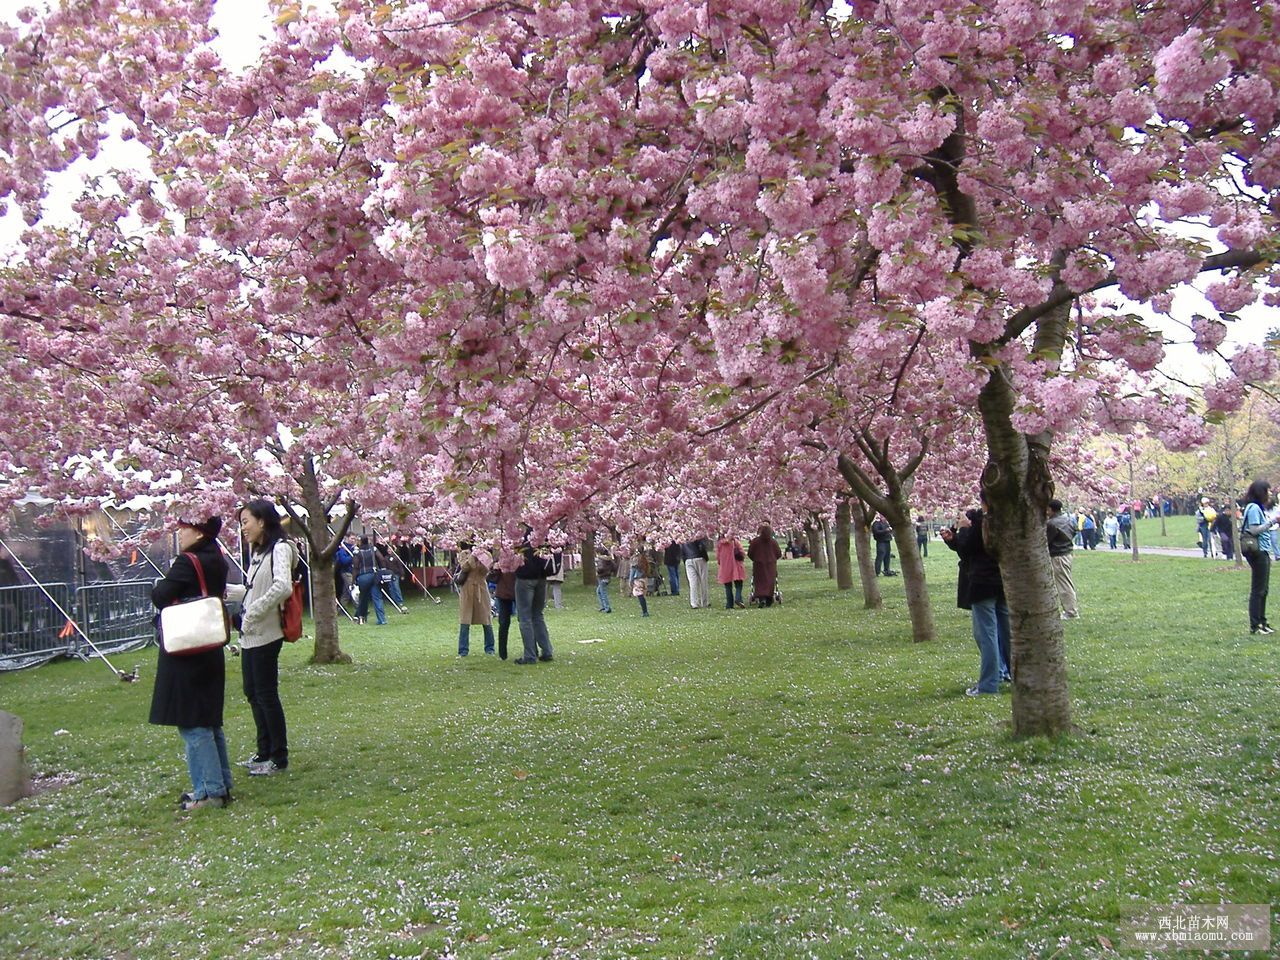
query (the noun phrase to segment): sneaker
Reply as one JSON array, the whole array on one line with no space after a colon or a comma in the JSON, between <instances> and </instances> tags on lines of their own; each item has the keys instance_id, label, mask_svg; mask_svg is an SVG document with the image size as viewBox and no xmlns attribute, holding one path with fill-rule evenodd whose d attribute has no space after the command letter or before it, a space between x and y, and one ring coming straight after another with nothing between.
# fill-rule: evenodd
<instances>
[{"instance_id":1,"label":"sneaker","mask_svg":"<svg viewBox=\"0 0 1280 960\"><path fill-rule=\"evenodd\" d=\"M1264 624L1259 627L1257 633L1265 635L1269 635L1277 632L1267 624Z\"/></svg>"},{"instance_id":2,"label":"sneaker","mask_svg":"<svg viewBox=\"0 0 1280 960\"><path fill-rule=\"evenodd\" d=\"M553 662L553 655L539 655L537 659L541 662Z\"/></svg>"},{"instance_id":3,"label":"sneaker","mask_svg":"<svg viewBox=\"0 0 1280 960\"><path fill-rule=\"evenodd\" d=\"M249 768L267 762L269 758L254 754L248 759L237 762L237 765L242 767Z\"/></svg>"},{"instance_id":4,"label":"sneaker","mask_svg":"<svg viewBox=\"0 0 1280 960\"><path fill-rule=\"evenodd\" d=\"M186 801L181 804L181 810L184 812L206 808L223 808L226 804L225 798L218 796L209 796L198 800L193 799Z\"/></svg>"},{"instance_id":5,"label":"sneaker","mask_svg":"<svg viewBox=\"0 0 1280 960\"><path fill-rule=\"evenodd\" d=\"M270 776L284 771L287 768L279 766L272 760L267 760L249 767L248 772L250 776Z\"/></svg>"},{"instance_id":6,"label":"sneaker","mask_svg":"<svg viewBox=\"0 0 1280 960\"><path fill-rule=\"evenodd\" d=\"M966 689L965 692L965 696L974 697L985 695L990 695L990 693L982 691L975 685Z\"/></svg>"},{"instance_id":7,"label":"sneaker","mask_svg":"<svg viewBox=\"0 0 1280 960\"><path fill-rule=\"evenodd\" d=\"M538 660L522 657L514 660L513 663L519 665L535 665Z\"/></svg>"}]
</instances>

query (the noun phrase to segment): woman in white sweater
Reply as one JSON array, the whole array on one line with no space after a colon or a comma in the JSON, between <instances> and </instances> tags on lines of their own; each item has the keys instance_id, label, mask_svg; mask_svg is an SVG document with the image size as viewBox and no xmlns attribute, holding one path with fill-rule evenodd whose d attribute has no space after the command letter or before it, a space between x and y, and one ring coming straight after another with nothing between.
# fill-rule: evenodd
<instances>
[{"instance_id":1,"label":"woman in white sweater","mask_svg":"<svg viewBox=\"0 0 1280 960\"><path fill-rule=\"evenodd\" d=\"M280 608L291 593L296 556L294 548L285 536L276 507L267 500L254 500L244 505L239 512L240 527L252 549L250 564L247 573L240 641L243 689L252 711L257 733L257 750L245 764L251 776L271 775L286 769L289 763L286 724L278 686L278 662L284 640Z\"/></svg>"}]
</instances>

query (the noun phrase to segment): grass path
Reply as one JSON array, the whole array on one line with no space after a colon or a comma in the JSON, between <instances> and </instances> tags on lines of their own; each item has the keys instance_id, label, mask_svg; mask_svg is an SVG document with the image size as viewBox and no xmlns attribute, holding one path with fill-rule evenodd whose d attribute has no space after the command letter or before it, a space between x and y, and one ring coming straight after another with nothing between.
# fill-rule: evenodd
<instances>
[{"instance_id":1,"label":"grass path","mask_svg":"<svg viewBox=\"0 0 1280 960\"><path fill-rule=\"evenodd\" d=\"M1008 697L964 698L978 665L966 614L954 608L955 560L940 548L927 563L942 640L911 645L900 579L885 582L886 610L870 614L800 560L781 565L788 605L768 611L690 610L683 598L654 598L649 621L624 597L606 618L583 587L567 589L569 610L548 612L557 662L524 669L480 655L456 659L454 607L419 604L387 626L346 629L342 644L358 661L352 668L307 668L305 643L287 651L281 679L295 757L286 777L238 782L234 807L178 818L173 802L186 780L175 731L145 725L155 653L139 653L145 682L121 686L98 664L59 663L0 679L0 704L25 718L29 753L38 772L74 773L76 782L0 813L0 956L17 958L324 957L772 957L1065 958L1107 956L1126 905L1169 902L1280 903L1280 816L1275 785L1280 747L1280 643L1248 636L1244 614L1247 575L1220 564L1164 557L1135 565L1106 551L1081 557L1075 566L1085 620L1069 626L1068 647L1078 734L1059 743L1011 741L1007 733ZM252 725L235 683L229 681L227 735L237 757L249 753Z\"/></svg>"}]
</instances>

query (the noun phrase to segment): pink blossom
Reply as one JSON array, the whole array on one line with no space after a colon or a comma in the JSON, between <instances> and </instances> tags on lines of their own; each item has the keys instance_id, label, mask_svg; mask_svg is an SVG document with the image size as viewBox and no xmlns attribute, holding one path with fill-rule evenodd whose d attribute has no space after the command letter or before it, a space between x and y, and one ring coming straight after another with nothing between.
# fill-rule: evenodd
<instances>
[{"instance_id":1,"label":"pink blossom","mask_svg":"<svg viewBox=\"0 0 1280 960\"><path fill-rule=\"evenodd\" d=\"M1192 319L1191 323L1196 349L1202 353L1210 353L1217 349L1227 335L1227 326L1223 322L1196 314Z\"/></svg>"},{"instance_id":2,"label":"pink blossom","mask_svg":"<svg viewBox=\"0 0 1280 960\"><path fill-rule=\"evenodd\" d=\"M1231 377L1205 386L1203 392L1207 410L1230 413L1242 408L1245 398L1245 382L1236 377Z\"/></svg>"},{"instance_id":3,"label":"pink blossom","mask_svg":"<svg viewBox=\"0 0 1280 960\"><path fill-rule=\"evenodd\" d=\"M1241 347L1229 360L1232 371L1239 380L1250 382L1262 382L1271 379L1280 367L1280 363L1273 352L1262 346L1254 344Z\"/></svg>"}]
</instances>

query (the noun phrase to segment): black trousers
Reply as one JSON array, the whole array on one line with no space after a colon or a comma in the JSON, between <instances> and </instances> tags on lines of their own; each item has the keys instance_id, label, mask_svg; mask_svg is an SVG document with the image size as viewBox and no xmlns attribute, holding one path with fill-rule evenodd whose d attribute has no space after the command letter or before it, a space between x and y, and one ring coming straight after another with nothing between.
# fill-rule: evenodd
<instances>
[{"instance_id":1,"label":"black trousers","mask_svg":"<svg viewBox=\"0 0 1280 960\"><path fill-rule=\"evenodd\" d=\"M1250 629L1254 630L1267 623L1266 604L1269 587L1269 577L1272 560L1270 555L1266 550L1248 551L1244 555L1251 568L1251 589L1249 599L1249 609Z\"/></svg>"},{"instance_id":2,"label":"black trousers","mask_svg":"<svg viewBox=\"0 0 1280 960\"><path fill-rule=\"evenodd\" d=\"M497 598L498 614L498 654L501 660L508 659L508 641L511 622L514 609L514 599Z\"/></svg>"},{"instance_id":3,"label":"black trousers","mask_svg":"<svg viewBox=\"0 0 1280 960\"><path fill-rule=\"evenodd\" d=\"M280 767L288 766L288 749L286 724L278 688L279 669L277 665L284 640L280 639L266 645L242 650L241 656L243 691L250 705L257 732L257 744L256 755L260 758L273 760Z\"/></svg>"},{"instance_id":4,"label":"black trousers","mask_svg":"<svg viewBox=\"0 0 1280 960\"><path fill-rule=\"evenodd\" d=\"M877 575L886 575L890 574L891 545L890 541L884 541L876 540L876 547L875 571Z\"/></svg>"}]
</instances>

